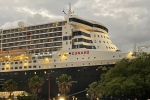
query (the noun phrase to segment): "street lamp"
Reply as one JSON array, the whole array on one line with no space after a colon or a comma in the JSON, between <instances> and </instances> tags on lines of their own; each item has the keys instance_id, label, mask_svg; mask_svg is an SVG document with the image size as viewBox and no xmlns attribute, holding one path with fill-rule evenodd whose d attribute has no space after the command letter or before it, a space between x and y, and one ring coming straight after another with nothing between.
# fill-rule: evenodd
<instances>
[{"instance_id":1,"label":"street lamp","mask_svg":"<svg viewBox=\"0 0 150 100\"><path fill-rule=\"evenodd\" d=\"M73 82L73 95L74 93L74 83L78 83L78 81L71 81L72 84Z\"/></svg>"},{"instance_id":2,"label":"street lamp","mask_svg":"<svg viewBox=\"0 0 150 100\"><path fill-rule=\"evenodd\" d=\"M54 71L51 70L47 72L48 76L48 100L50 100L50 74L54 72Z\"/></svg>"}]
</instances>

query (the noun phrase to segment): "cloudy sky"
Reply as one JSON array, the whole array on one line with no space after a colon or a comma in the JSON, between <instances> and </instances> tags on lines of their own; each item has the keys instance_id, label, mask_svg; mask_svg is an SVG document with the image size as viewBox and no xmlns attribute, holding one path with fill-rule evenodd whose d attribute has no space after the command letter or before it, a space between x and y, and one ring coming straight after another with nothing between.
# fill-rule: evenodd
<instances>
[{"instance_id":1,"label":"cloudy sky","mask_svg":"<svg viewBox=\"0 0 150 100\"><path fill-rule=\"evenodd\" d=\"M63 19L63 9L67 11L68 7L68 3L71 3L72 7L72 8L76 14L82 17L100 22L107 26L109 30L109 34L113 42L117 47L123 51L128 51L132 49L134 41L135 39L138 46L145 45L150 45L150 35L149 37L150 31L150 0L0 0L0 26L3 27L9 27L16 26L18 21L23 20L27 25L28 23L45 22L55 20Z\"/></svg>"}]
</instances>

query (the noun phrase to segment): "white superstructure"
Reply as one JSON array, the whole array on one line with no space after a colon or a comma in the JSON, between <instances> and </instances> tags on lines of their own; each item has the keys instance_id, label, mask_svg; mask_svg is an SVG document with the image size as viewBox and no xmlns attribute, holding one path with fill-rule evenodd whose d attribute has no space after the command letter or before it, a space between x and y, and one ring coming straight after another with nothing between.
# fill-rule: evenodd
<instances>
[{"instance_id":1,"label":"white superstructure","mask_svg":"<svg viewBox=\"0 0 150 100\"><path fill-rule=\"evenodd\" d=\"M3 29L0 33L1 50L0 55L0 72L16 71L29 70L38 70L42 69L61 68L72 67L83 66L102 65L115 64L115 63L123 58L128 57L128 58L132 57L130 53L124 53L119 50L112 42L110 38L108 33L108 29L102 24L98 22L90 20L85 19L75 15L74 14L71 10L71 6L69 6L69 9L68 14L65 15L65 20L61 21L57 21L55 22L29 26L25 26L24 27L22 23L18 23L23 27L14 28L10 29Z\"/></svg>"}]
</instances>

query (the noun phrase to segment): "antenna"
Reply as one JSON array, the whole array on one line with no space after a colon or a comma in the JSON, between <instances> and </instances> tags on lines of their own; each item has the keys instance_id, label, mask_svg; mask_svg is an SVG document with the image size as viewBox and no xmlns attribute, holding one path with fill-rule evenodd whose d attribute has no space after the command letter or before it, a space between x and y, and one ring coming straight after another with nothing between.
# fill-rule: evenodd
<instances>
[{"instance_id":1,"label":"antenna","mask_svg":"<svg viewBox=\"0 0 150 100\"><path fill-rule=\"evenodd\" d=\"M69 2L69 7L67 15L64 11L63 11L65 14L65 16L64 16L66 20L75 13L73 12L72 12L71 8L71 4Z\"/></svg>"},{"instance_id":2,"label":"antenna","mask_svg":"<svg viewBox=\"0 0 150 100\"><path fill-rule=\"evenodd\" d=\"M136 39L134 41L133 50L134 54L136 51Z\"/></svg>"},{"instance_id":3,"label":"antenna","mask_svg":"<svg viewBox=\"0 0 150 100\"><path fill-rule=\"evenodd\" d=\"M19 27L22 28L24 27L24 22L23 21L19 21L18 24Z\"/></svg>"}]
</instances>

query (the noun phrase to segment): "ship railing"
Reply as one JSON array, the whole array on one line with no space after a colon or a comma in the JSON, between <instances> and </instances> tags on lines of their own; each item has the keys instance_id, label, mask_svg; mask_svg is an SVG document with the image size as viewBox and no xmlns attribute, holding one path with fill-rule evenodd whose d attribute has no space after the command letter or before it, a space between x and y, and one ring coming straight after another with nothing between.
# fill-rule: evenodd
<instances>
[{"instance_id":1,"label":"ship railing","mask_svg":"<svg viewBox=\"0 0 150 100\"><path fill-rule=\"evenodd\" d=\"M62 19L55 19L57 20L52 20L44 22L40 22L30 23L25 23L24 27L26 27L38 25L47 24L57 22L66 21ZM9 26L11 27L4 28L0 28L0 29L4 29L2 30L7 29L12 29L19 28L19 26Z\"/></svg>"}]
</instances>

